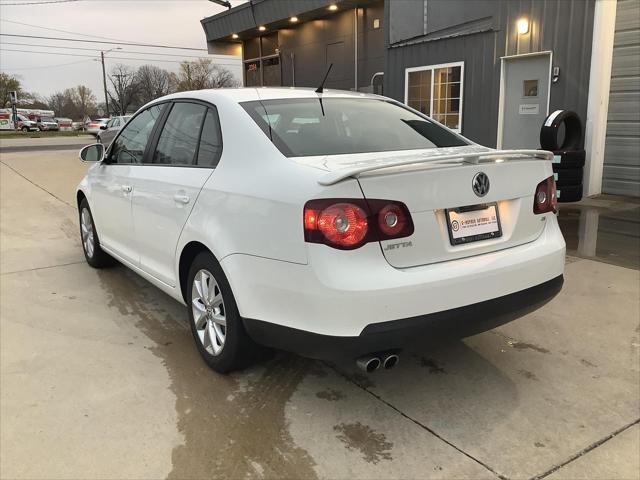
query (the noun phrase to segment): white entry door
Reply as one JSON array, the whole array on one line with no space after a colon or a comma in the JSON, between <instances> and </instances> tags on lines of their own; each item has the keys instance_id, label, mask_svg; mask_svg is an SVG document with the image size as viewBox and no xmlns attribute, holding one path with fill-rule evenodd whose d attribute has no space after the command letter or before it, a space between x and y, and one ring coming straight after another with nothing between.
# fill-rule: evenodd
<instances>
[{"instance_id":1,"label":"white entry door","mask_svg":"<svg viewBox=\"0 0 640 480\"><path fill-rule=\"evenodd\" d=\"M498 141L498 148L515 149L535 149L540 148L539 137L541 127L548 113L550 68L551 57L550 53L537 54L502 58L502 76Z\"/></svg>"}]
</instances>

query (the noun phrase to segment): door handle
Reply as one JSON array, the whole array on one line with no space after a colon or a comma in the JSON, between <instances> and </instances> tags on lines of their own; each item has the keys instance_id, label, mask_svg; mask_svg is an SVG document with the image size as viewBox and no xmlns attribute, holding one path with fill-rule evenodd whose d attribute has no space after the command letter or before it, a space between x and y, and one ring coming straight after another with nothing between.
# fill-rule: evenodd
<instances>
[{"instance_id":1,"label":"door handle","mask_svg":"<svg viewBox=\"0 0 640 480\"><path fill-rule=\"evenodd\" d=\"M180 203L187 204L190 202L190 198L188 195L182 194L175 194L174 197L173 197L175 201Z\"/></svg>"},{"instance_id":2,"label":"door handle","mask_svg":"<svg viewBox=\"0 0 640 480\"><path fill-rule=\"evenodd\" d=\"M121 188L124 193L130 193L132 191L132 187L129 185L121 185Z\"/></svg>"}]
</instances>

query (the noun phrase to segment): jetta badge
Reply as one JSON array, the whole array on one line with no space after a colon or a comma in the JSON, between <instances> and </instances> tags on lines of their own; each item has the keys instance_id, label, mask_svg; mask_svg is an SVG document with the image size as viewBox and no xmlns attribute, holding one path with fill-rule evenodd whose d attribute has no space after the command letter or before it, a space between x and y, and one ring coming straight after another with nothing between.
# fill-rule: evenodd
<instances>
[{"instance_id":1,"label":"jetta badge","mask_svg":"<svg viewBox=\"0 0 640 480\"><path fill-rule=\"evenodd\" d=\"M489 191L490 187L490 182L488 177L484 172L479 172L473 177L472 184L472 188L474 192L478 197L482 197L486 195Z\"/></svg>"}]
</instances>

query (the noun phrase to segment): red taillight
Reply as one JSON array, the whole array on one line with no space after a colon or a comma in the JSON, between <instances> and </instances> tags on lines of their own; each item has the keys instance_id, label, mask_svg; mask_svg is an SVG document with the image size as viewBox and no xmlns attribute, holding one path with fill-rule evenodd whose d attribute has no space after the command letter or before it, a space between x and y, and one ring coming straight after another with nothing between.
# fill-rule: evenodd
<instances>
[{"instance_id":1,"label":"red taillight","mask_svg":"<svg viewBox=\"0 0 640 480\"><path fill-rule=\"evenodd\" d=\"M386 204L378 213L378 226L383 234L389 237L394 237L401 232L404 228L406 221L404 212L400 206L396 204Z\"/></svg>"},{"instance_id":2,"label":"red taillight","mask_svg":"<svg viewBox=\"0 0 640 480\"><path fill-rule=\"evenodd\" d=\"M317 223L318 211L311 209L305 209L304 214L304 227L305 231L308 230L315 230L317 227Z\"/></svg>"},{"instance_id":3,"label":"red taillight","mask_svg":"<svg viewBox=\"0 0 640 480\"><path fill-rule=\"evenodd\" d=\"M338 249L355 249L369 242L405 237L413 234L413 224L407 207L400 202L381 200L347 199L321 199L309 201L305 206L303 222L306 242L313 243L322 243Z\"/></svg>"},{"instance_id":4,"label":"red taillight","mask_svg":"<svg viewBox=\"0 0 640 480\"><path fill-rule=\"evenodd\" d=\"M349 248L360 244L367 234L368 228L367 214L364 210L356 205L349 203L338 203L324 209L320 214L317 221L317 228L329 242L340 246Z\"/></svg>"},{"instance_id":5,"label":"red taillight","mask_svg":"<svg viewBox=\"0 0 640 480\"><path fill-rule=\"evenodd\" d=\"M550 212L555 213L557 208L557 201L556 186L554 177L550 176L537 185L534 198L534 204L533 208L534 214L540 214Z\"/></svg>"}]
</instances>

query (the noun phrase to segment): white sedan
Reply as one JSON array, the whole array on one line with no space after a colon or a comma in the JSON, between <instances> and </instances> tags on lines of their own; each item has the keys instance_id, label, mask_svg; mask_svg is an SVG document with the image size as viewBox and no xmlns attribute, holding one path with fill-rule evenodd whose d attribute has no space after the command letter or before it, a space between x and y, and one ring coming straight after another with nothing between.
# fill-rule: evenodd
<instances>
[{"instance_id":1,"label":"white sedan","mask_svg":"<svg viewBox=\"0 0 640 480\"><path fill-rule=\"evenodd\" d=\"M498 151L480 146L400 103L384 97L349 92L305 89L244 89L187 91L164 97L141 108L106 149L101 143L83 148L80 159L94 162L76 192L86 261L95 268L117 259L187 307L195 343L205 361L219 373L241 368L252 361L259 345L285 349L316 359L352 358L366 371L397 364L399 351L412 344L425 344L448 335L465 336L490 329L519 317L552 299L563 284L565 244L556 219L555 185L549 151Z\"/></svg>"}]
</instances>

